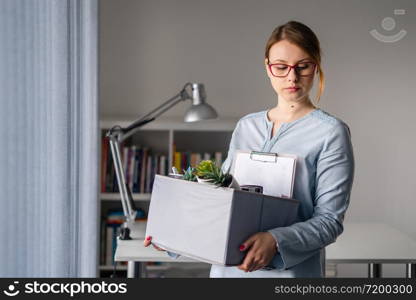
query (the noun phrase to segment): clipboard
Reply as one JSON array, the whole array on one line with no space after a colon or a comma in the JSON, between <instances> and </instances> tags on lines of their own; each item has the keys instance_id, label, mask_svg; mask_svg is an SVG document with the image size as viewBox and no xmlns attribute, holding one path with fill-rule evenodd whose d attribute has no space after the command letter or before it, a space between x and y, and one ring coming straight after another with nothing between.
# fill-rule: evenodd
<instances>
[{"instance_id":1,"label":"clipboard","mask_svg":"<svg viewBox=\"0 0 416 300\"><path fill-rule=\"evenodd\" d=\"M278 153L252 151L236 150L234 155L231 173L240 185L259 185L263 187L263 194L284 198L292 198L296 167L297 155Z\"/></svg>"}]
</instances>

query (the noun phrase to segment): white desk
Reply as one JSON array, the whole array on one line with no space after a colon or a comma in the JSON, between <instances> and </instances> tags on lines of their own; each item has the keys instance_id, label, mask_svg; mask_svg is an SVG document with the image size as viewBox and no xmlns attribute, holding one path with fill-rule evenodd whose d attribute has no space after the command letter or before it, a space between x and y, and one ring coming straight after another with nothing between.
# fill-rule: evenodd
<instances>
[{"instance_id":1,"label":"white desk","mask_svg":"<svg viewBox=\"0 0 416 300\"><path fill-rule=\"evenodd\" d=\"M348 223L344 222L344 231L338 238L336 242L326 247L326 262L338 264L341 263L364 263L369 265L369 278L382 276L381 264L387 263L406 264L406 277L416 277L415 267L416 261L416 241L399 231L387 225L380 223ZM115 256L115 261L128 261L128 277L137 277L144 273L142 262L198 262L182 256L175 260L171 258L164 252L155 250L152 246L144 247L143 243L145 232L145 222L138 222L131 230L132 240L118 240Z\"/></svg>"},{"instance_id":2,"label":"white desk","mask_svg":"<svg viewBox=\"0 0 416 300\"><path fill-rule=\"evenodd\" d=\"M336 242L326 247L326 261L333 263L365 263L369 265L368 273L370 278L379 277L382 275L381 264L391 263L398 264L406 264L406 277L416 277L415 273L416 253L416 241L395 228L382 223L350 223L344 222L344 231L338 238Z\"/></svg>"},{"instance_id":3,"label":"white desk","mask_svg":"<svg viewBox=\"0 0 416 300\"><path fill-rule=\"evenodd\" d=\"M133 227L130 227L132 240L118 240L115 255L115 261L127 261L128 265L127 276L130 278L141 277L145 272L142 262L183 262L181 263L190 262L200 262L183 256L176 259L172 259L165 252L154 249L153 246L145 247L144 248L143 243L145 236L146 222L136 222Z\"/></svg>"}]
</instances>

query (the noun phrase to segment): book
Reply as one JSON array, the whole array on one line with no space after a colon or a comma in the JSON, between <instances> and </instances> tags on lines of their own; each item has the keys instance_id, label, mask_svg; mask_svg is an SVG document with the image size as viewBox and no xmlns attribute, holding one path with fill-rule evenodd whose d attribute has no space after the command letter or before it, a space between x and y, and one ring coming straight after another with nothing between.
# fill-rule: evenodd
<instances>
[{"instance_id":1,"label":"book","mask_svg":"<svg viewBox=\"0 0 416 300\"><path fill-rule=\"evenodd\" d=\"M152 157L151 162L152 162L151 167L150 184L149 192L151 193L152 192L152 188L155 175L156 174L158 173L158 166L159 156L156 152Z\"/></svg>"},{"instance_id":2,"label":"book","mask_svg":"<svg viewBox=\"0 0 416 300\"><path fill-rule=\"evenodd\" d=\"M101 192L105 192L106 190L106 182L107 164L108 158L109 152L108 154L109 148L108 138L104 137L102 138L101 157L102 155L101 164L101 182L100 180L101 186Z\"/></svg>"},{"instance_id":3,"label":"book","mask_svg":"<svg viewBox=\"0 0 416 300\"><path fill-rule=\"evenodd\" d=\"M113 261L113 254L112 256L113 251L112 249L113 241L112 243L113 237L113 232L114 230L112 226L106 226L106 246L105 257L106 257L105 261L105 265L111 265Z\"/></svg>"},{"instance_id":4,"label":"book","mask_svg":"<svg viewBox=\"0 0 416 300\"><path fill-rule=\"evenodd\" d=\"M203 160L211 160L211 154L207 152L205 152L203 158Z\"/></svg>"},{"instance_id":5,"label":"book","mask_svg":"<svg viewBox=\"0 0 416 300\"><path fill-rule=\"evenodd\" d=\"M180 172L182 173L184 169L186 169L188 164L187 157L187 152L181 152L182 157L181 162L181 167Z\"/></svg>"},{"instance_id":6,"label":"book","mask_svg":"<svg viewBox=\"0 0 416 300\"><path fill-rule=\"evenodd\" d=\"M202 160L202 157L200 153L197 153L196 156L195 162L195 166L199 164Z\"/></svg>"},{"instance_id":7,"label":"book","mask_svg":"<svg viewBox=\"0 0 416 300\"><path fill-rule=\"evenodd\" d=\"M215 152L214 157L215 157L214 160L215 164L220 167L221 167L222 163L222 153L220 152Z\"/></svg>"},{"instance_id":8,"label":"book","mask_svg":"<svg viewBox=\"0 0 416 300\"><path fill-rule=\"evenodd\" d=\"M146 171L146 167L148 152L148 148L144 146L143 151L142 164L140 172L141 173L140 184L140 193L145 193L145 183Z\"/></svg>"},{"instance_id":9,"label":"book","mask_svg":"<svg viewBox=\"0 0 416 300\"><path fill-rule=\"evenodd\" d=\"M135 193L139 193L139 188L140 176L141 158L142 160L141 154L142 156L142 150L140 146L137 147L135 151L135 159L133 176L134 180L133 181L133 187L132 192Z\"/></svg>"},{"instance_id":10,"label":"book","mask_svg":"<svg viewBox=\"0 0 416 300\"><path fill-rule=\"evenodd\" d=\"M114 261L114 257L117 243L117 237L119 228L124 221L124 216L123 211L116 209L118 210L109 210L106 217L105 221L106 227L106 244L105 249L106 252L105 257L106 257L105 262L106 265L112 265Z\"/></svg>"},{"instance_id":11,"label":"book","mask_svg":"<svg viewBox=\"0 0 416 300\"><path fill-rule=\"evenodd\" d=\"M106 220L103 218L102 217L100 224L100 265L105 265L106 263Z\"/></svg>"},{"instance_id":12,"label":"book","mask_svg":"<svg viewBox=\"0 0 416 300\"><path fill-rule=\"evenodd\" d=\"M182 157L181 152L174 152L174 159L173 166L175 166L179 173L180 171L181 173L182 168L181 170L182 163L181 162Z\"/></svg>"},{"instance_id":13,"label":"book","mask_svg":"<svg viewBox=\"0 0 416 300\"><path fill-rule=\"evenodd\" d=\"M151 172L152 166L152 155L150 151L149 151L146 163L146 172L145 189L144 193L149 193L150 191Z\"/></svg>"},{"instance_id":14,"label":"book","mask_svg":"<svg viewBox=\"0 0 416 300\"><path fill-rule=\"evenodd\" d=\"M129 180L127 183L131 191L133 190L133 186L134 176L133 178L134 172L134 168L136 155L136 147L137 146L133 145L129 148Z\"/></svg>"},{"instance_id":15,"label":"book","mask_svg":"<svg viewBox=\"0 0 416 300\"><path fill-rule=\"evenodd\" d=\"M123 165L124 175L126 183L128 183L129 179L129 174L128 170L129 164L129 147L127 146L123 148L123 156L121 160Z\"/></svg>"},{"instance_id":16,"label":"book","mask_svg":"<svg viewBox=\"0 0 416 300\"><path fill-rule=\"evenodd\" d=\"M160 174L163 175L167 175L167 169L166 171L167 166L166 157L165 155L161 155L160 158Z\"/></svg>"},{"instance_id":17,"label":"book","mask_svg":"<svg viewBox=\"0 0 416 300\"><path fill-rule=\"evenodd\" d=\"M109 157L107 165L108 165L107 172L107 179L106 190L107 192L111 192L115 191L114 183L115 179L115 173L113 159L111 155L109 155ZM117 190L118 192L118 187Z\"/></svg>"}]
</instances>

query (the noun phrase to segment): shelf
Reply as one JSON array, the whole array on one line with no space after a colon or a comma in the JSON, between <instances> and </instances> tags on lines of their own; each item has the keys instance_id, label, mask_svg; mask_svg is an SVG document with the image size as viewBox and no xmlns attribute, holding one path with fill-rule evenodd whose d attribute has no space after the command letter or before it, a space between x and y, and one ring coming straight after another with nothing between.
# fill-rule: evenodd
<instances>
[{"instance_id":1,"label":"shelf","mask_svg":"<svg viewBox=\"0 0 416 300\"><path fill-rule=\"evenodd\" d=\"M146 265L146 269L150 271L153 271L166 270L170 268L171 268L171 266L167 264L163 265ZM99 267L100 271L113 271L114 267L113 265L100 265ZM116 270L119 271L125 271L127 270L127 266L126 265L122 265L120 266L116 266Z\"/></svg>"},{"instance_id":2,"label":"shelf","mask_svg":"<svg viewBox=\"0 0 416 300\"><path fill-rule=\"evenodd\" d=\"M163 117L154 121L143 126L140 130L170 130L179 131L183 130L200 131L233 131L237 123L238 119L234 118L224 118L213 120L207 120L199 122L191 123L185 123L182 118L173 117L163 118ZM135 119L133 118L106 118L100 121L100 129L108 129L114 126L114 125L118 125L125 128L132 124Z\"/></svg>"},{"instance_id":3,"label":"shelf","mask_svg":"<svg viewBox=\"0 0 416 300\"><path fill-rule=\"evenodd\" d=\"M154 271L167 270L173 268L179 268L185 271L188 270L193 270L208 269L211 267L209 264L203 263L189 263L177 265L177 263L163 263L160 265L146 265L146 269L150 271ZM114 265L100 265L99 268L102 271L112 271L114 267L112 266ZM116 267L117 272L118 271L122 271L127 270L127 265L120 265Z\"/></svg>"},{"instance_id":4,"label":"shelf","mask_svg":"<svg viewBox=\"0 0 416 300\"><path fill-rule=\"evenodd\" d=\"M146 265L146 269L149 271L157 271L166 270L170 268L170 266L168 265Z\"/></svg>"},{"instance_id":5,"label":"shelf","mask_svg":"<svg viewBox=\"0 0 416 300\"><path fill-rule=\"evenodd\" d=\"M102 271L113 271L114 267L113 265L100 265L99 268ZM126 265L122 265L120 266L116 266L116 270L119 271L127 270L127 266Z\"/></svg>"},{"instance_id":6,"label":"shelf","mask_svg":"<svg viewBox=\"0 0 416 300\"><path fill-rule=\"evenodd\" d=\"M101 201L121 201L121 197L119 193L101 193L100 196ZM134 202L135 201L150 201L151 195L150 193L134 193L132 194Z\"/></svg>"}]
</instances>

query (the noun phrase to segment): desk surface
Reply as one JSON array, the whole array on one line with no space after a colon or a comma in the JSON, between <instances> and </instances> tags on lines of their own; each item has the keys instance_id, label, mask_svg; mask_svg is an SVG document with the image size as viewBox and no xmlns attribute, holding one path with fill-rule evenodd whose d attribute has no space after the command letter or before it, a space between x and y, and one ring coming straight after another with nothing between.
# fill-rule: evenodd
<instances>
[{"instance_id":1,"label":"desk surface","mask_svg":"<svg viewBox=\"0 0 416 300\"><path fill-rule=\"evenodd\" d=\"M365 263L369 262L378 263L416 263L416 241L407 235L396 229L386 224L380 223L350 223L344 222L344 232L338 238L336 242L326 247L326 261L336 263Z\"/></svg>"},{"instance_id":2,"label":"desk surface","mask_svg":"<svg viewBox=\"0 0 416 300\"><path fill-rule=\"evenodd\" d=\"M143 243L145 236L146 222L137 222L130 228L132 240L117 240L117 248L115 254L115 261L121 261L160 262L198 262L198 261L182 256L176 259L171 258L168 254L163 251L156 250L153 246L145 247L144 248Z\"/></svg>"},{"instance_id":3,"label":"desk surface","mask_svg":"<svg viewBox=\"0 0 416 300\"><path fill-rule=\"evenodd\" d=\"M391 226L381 223L350 223L344 222L344 231L338 238L336 242L326 247L326 262L335 263L416 263L416 241ZM132 240L118 240L115 256L115 261L132 261L177 262L198 262L192 259L181 256L177 259L173 259L164 252L155 250L152 246L144 247L143 243L145 232L146 222L137 222L131 229Z\"/></svg>"}]
</instances>

